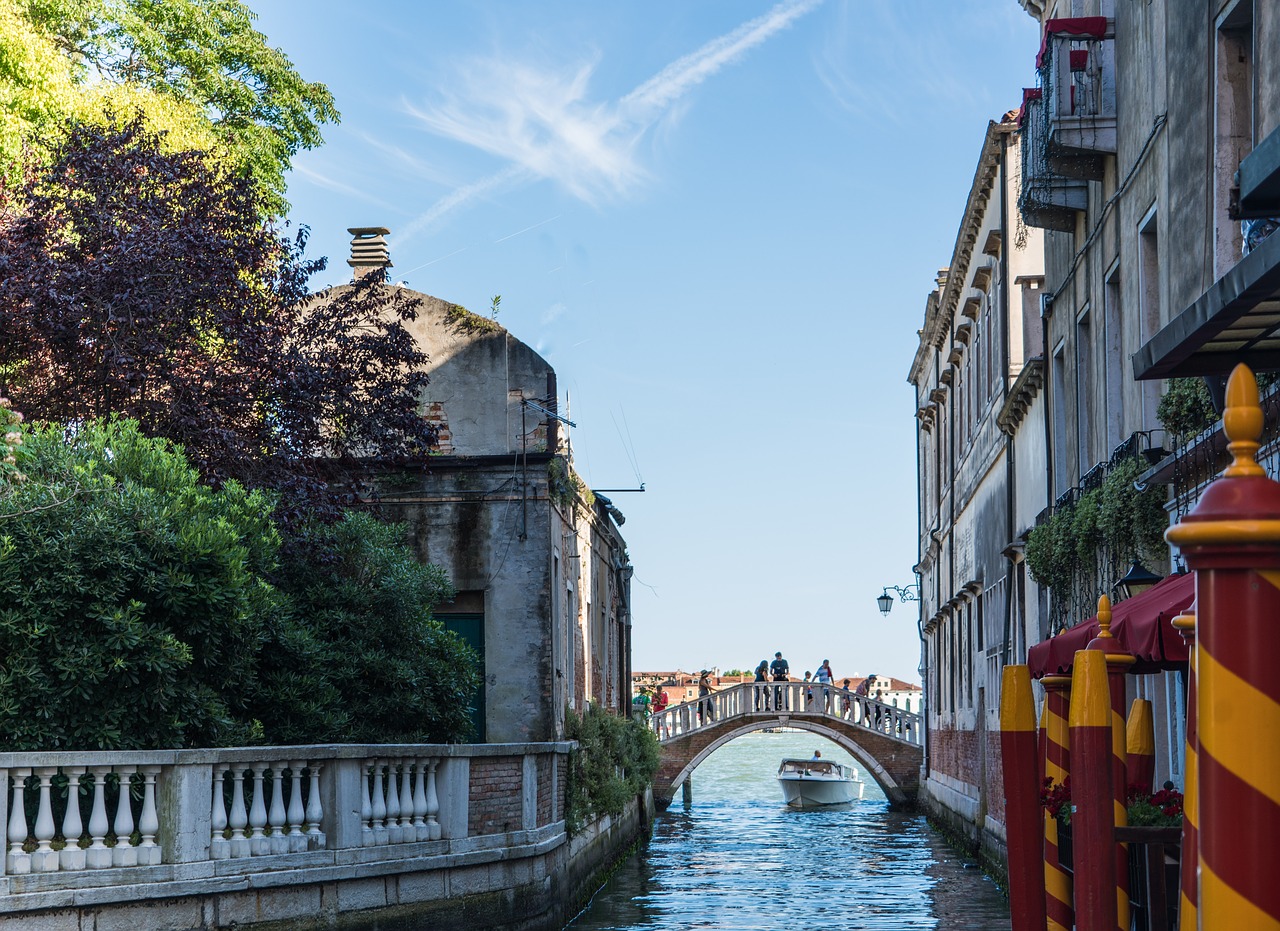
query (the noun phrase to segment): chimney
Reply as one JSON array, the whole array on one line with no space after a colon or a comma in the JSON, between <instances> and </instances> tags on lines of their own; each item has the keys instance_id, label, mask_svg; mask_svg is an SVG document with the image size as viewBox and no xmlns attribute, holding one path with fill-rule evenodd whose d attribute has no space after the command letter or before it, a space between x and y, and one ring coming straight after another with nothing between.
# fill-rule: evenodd
<instances>
[{"instance_id":1,"label":"chimney","mask_svg":"<svg viewBox=\"0 0 1280 931\"><path fill-rule=\"evenodd\" d=\"M392 267L386 242L384 238L389 233L388 229L381 227L347 228L353 236L351 243L351 255L347 263L353 267L353 280L357 281L372 274L384 279L387 273L383 270Z\"/></svg>"}]
</instances>

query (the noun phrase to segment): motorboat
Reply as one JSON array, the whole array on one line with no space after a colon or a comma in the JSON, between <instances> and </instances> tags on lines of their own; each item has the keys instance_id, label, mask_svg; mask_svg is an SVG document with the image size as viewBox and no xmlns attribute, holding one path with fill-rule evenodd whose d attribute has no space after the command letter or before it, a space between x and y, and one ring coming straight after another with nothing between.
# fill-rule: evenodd
<instances>
[{"instance_id":1,"label":"motorboat","mask_svg":"<svg viewBox=\"0 0 1280 931\"><path fill-rule=\"evenodd\" d=\"M781 762L777 777L787 805L799 808L809 808L848 803L862 796L864 786L853 767L815 757L810 759L785 759Z\"/></svg>"}]
</instances>

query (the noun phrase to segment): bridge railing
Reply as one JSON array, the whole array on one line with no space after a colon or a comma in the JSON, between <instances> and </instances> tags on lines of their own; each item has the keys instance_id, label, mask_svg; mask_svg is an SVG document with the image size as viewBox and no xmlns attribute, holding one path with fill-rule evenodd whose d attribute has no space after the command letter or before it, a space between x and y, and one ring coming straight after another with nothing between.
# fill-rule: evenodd
<instances>
[{"instance_id":1,"label":"bridge railing","mask_svg":"<svg viewBox=\"0 0 1280 931\"><path fill-rule=\"evenodd\" d=\"M798 682L772 683L743 683L715 691L711 695L673 706L651 716L649 725L661 742L686 735L729 719L758 715L820 717L845 721L914 745L921 745L923 741L922 721L920 715L835 686Z\"/></svg>"}]
</instances>

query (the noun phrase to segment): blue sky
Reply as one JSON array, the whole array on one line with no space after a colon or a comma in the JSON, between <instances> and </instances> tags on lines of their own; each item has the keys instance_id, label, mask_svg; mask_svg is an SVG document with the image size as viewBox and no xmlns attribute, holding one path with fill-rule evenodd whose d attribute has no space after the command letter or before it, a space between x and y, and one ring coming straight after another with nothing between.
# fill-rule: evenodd
<instances>
[{"instance_id":1,"label":"blue sky","mask_svg":"<svg viewBox=\"0 0 1280 931\"><path fill-rule=\"evenodd\" d=\"M551 361L572 417L575 466L593 488L647 488L644 494L615 493L634 566L633 666L638 669L748 668L781 649L798 672L829 658L838 677L875 672L919 681L915 604L898 604L886 620L873 603L885 585L907 585L916 556L914 402L906 378L935 272L948 261L987 122L1019 104L1021 87L1032 80L1037 27L1014 0L803 0L384 2L250 0L261 30L312 80L328 84L344 117L320 149L297 156L289 187L293 222L311 226L312 252L331 258L316 286L346 279L347 226L387 226L396 280L481 313L501 293L500 323Z\"/></svg>"}]
</instances>

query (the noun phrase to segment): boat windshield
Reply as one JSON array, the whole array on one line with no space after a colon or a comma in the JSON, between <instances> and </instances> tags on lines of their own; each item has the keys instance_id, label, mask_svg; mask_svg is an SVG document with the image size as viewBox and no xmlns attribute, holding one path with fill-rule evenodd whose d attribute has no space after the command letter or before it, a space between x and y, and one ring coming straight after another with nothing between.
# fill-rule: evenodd
<instances>
[{"instance_id":1,"label":"boat windshield","mask_svg":"<svg viewBox=\"0 0 1280 931\"><path fill-rule=\"evenodd\" d=\"M783 760L779 772L782 774L829 775L838 775L840 768L837 764L823 760Z\"/></svg>"}]
</instances>

